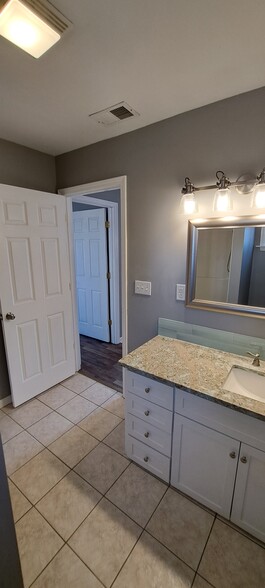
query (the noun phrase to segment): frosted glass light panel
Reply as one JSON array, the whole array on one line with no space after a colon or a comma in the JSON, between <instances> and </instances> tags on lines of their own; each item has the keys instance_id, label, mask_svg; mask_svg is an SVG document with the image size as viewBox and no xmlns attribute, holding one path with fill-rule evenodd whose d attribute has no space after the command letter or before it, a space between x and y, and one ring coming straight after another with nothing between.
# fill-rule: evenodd
<instances>
[{"instance_id":1,"label":"frosted glass light panel","mask_svg":"<svg viewBox=\"0 0 265 588\"><path fill-rule=\"evenodd\" d=\"M26 6L21 0L9 0L4 6L0 14L0 34L5 38L19 47L34 57L38 58L56 43L60 40L60 35Z\"/></svg>"}]
</instances>

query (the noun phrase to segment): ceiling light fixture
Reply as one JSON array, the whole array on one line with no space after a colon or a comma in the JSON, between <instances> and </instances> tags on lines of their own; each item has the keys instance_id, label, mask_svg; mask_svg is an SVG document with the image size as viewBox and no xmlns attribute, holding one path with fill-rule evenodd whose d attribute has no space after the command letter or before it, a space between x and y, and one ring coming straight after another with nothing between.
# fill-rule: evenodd
<instances>
[{"instance_id":1,"label":"ceiling light fixture","mask_svg":"<svg viewBox=\"0 0 265 588\"><path fill-rule=\"evenodd\" d=\"M256 179L253 175L253 181L248 174L239 177L235 182L231 182L226 176L224 172L220 170L216 172L217 181L216 184L197 187L192 183L189 177L186 177L184 186L181 191L182 195L180 206L181 212L187 215L191 215L198 211L198 199L195 193L199 191L211 190L217 187L214 197L213 206L213 210L217 212L226 212L232 210L233 206L232 197L230 187L236 187L241 195L248 194L254 190L251 206L257 209L265 208L265 166Z\"/></svg>"},{"instance_id":2,"label":"ceiling light fixture","mask_svg":"<svg viewBox=\"0 0 265 588\"><path fill-rule=\"evenodd\" d=\"M13 43L34 57L38 58L59 41L63 32L68 28L70 23L46 0L9 0L4 2L0 0L0 35Z\"/></svg>"}]
</instances>

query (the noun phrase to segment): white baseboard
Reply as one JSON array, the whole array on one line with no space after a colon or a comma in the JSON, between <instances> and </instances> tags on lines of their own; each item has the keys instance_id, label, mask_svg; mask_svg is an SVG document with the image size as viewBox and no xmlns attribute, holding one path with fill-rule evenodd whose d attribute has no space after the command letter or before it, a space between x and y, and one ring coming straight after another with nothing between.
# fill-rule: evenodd
<instances>
[{"instance_id":1,"label":"white baseboard","mask_svg":"<svg viewBox=\"0 0 265 588\"><path fill-rule=\"evenodd\" d=\"M10 403L11 403L11 395L8 396L1 399L0 400L0 408L1 408L5 406Z\"/></svg>"}]
</instances>

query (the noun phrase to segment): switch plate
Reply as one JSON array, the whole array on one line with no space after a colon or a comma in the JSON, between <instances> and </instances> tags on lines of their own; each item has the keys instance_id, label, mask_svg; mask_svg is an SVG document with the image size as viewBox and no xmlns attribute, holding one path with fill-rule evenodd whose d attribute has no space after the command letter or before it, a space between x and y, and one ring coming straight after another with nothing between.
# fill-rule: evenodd
<instances>
[{"instance_id":1,"label":"switch plate","mask_svg":"<svg viewBox=\"0 0 265 588\"><path fill-rule=\"evenodd\" d=\"M186 285L184 284L177 284L176 287L176 300L181 301L185 301L186 289Z\"/></svg>"},{"instance_id":2,"label":"switch plate","mask_svg":"<svg viewBox=\"0 0 265 588\"><path fill-rule=\"evenodd\" d=\"M135 294L140 294L144 295L151 296L151 282L135 280Z\"/></svg>"}]
</instances>

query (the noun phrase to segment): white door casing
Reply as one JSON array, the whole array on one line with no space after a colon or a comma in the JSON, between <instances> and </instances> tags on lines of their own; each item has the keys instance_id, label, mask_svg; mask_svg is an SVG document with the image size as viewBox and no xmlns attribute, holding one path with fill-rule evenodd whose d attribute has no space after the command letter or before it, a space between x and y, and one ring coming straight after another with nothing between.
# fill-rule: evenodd
<instances>
[{"instance_id":1,"label":"white door casing","mask_svg":"<svg viewBox=\"0 0 265 588\"><path fill-rule=\"evenodd\" d=\"M17 406L75 373L75 359L72 314L67 224L66 219L66 202L63 196L9 186L0 185L0 256L1 272L0 289L1 311L4 317L2 321L13 404ZM15 320L7 320L6 313L13 313Z\"/></svg>"},{"instance_id":2,"label":"white door casing","mask_svg":"<svg viewBox=\"0 0 265 588\"><path fill-rule=\"evenodd\" d=\"M108 270L107 249L107 233L105 225L106 217L106 211L103 207L99 209L87 210L73 212L75 262L77 295L79 326L79 333L91 337L108 342L110 341L109 321L109 295L107 274Z\"/></svg>"},{"instance_id":3,"label":"white door casing","mask_svg":"<svg viewBox=\"0 0 265 588\"><path fill-rule=\"evenodd\" d=\"M128 291L127 276L128 272L127 251L127 176L121 176L66 188L60 189L59 193L67 197L68 224L68 232L70 260L71 282L75 283L75 274L73 248L72 211L72 201L84 196L92 195L96 192L103 192L107 190L120 189L120 204L121 226L121 294L122 302L121 306L122 310L122 353L124 357L128 352ZM77 304L75 287L72 290L74 320L75 348L76 352L76 369L80 369L81 361L77 314Z\"/></svg>"}]
</instances>

